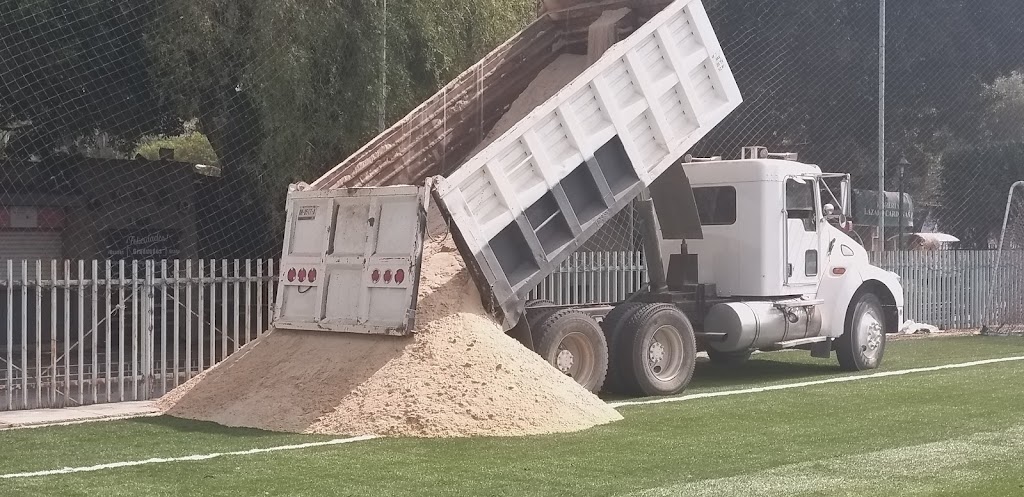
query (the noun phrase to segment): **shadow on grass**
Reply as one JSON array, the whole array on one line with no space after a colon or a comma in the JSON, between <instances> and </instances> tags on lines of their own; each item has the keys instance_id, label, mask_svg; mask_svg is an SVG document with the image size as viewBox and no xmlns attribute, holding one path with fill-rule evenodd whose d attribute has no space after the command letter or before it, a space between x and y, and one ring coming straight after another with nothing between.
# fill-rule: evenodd
<instances>
[{"instance_id":1,"label":"shadow on grass","mask_svg":"<svg viewBox=\"0 0 1024 497\"><path fill-rule=\"evenodd\" d=\"M138 418L130 422L186 433L193 433L231 437L248 438L278 438L288 436L295 437L308 435L275 432L250 428L228 427L211 422L190 420L163 415L165 416ZM319 438L313 436L309 438Z\"/></svg>"},{"instance_id":2,"label":"shadow on grass","mask_svg":"<svg viewBox=\"0 0 1024 497\"><path fill-rule=\"evenodd\" d=\"M834 376L843 372L835 363L804 363L753 358L744 364L736 366L720 366L705 362L697 362L693 380L687 390L729 387L742 388L757 384L788 380L812 380L827 376Z\"/></svg>"},{"instance_id":3,"label":"shadow on grass","mask_svg":"<svg viewBox=\"0 0 1024 497\"><path fill-rule=\"evenodd\" d=\"M730 366L715 365L706 360L698 360L692 380L682 395L705 392L711 390L735 389L748 388L769 383L789 381L808 381L840 375L844 372L833 362L810 363L776 359L759 358L755 357L743 364ZM606 401L640 400L636 398L610 393L603 393L599 396Z\"/></svg>"}]
</instances>

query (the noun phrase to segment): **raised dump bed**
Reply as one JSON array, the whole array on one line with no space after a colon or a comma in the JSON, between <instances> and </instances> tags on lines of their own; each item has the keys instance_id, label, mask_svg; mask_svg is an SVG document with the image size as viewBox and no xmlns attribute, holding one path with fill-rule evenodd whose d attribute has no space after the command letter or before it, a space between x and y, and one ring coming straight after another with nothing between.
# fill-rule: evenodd
<instances>
[{"instance_id":1,"label":"raised dump bed","mask_svg":"<svg viewBox=\"0 0 1024 497\"><path fill-rule=\"evenodd\" d=\"M491 311L502 316L505 328L514 326L522 312L527 294L582 244L738 106L742 99L706 14L699 0L675 2L605 53L595 64L445 179L437 179L437 200L456 226L465 255L473 254L469 265L478 273L483 294L492 296Z\"/></svg>"},{"instance_id":2,"label":"raised dump bed","mask_svg":"<svg viewBox=\"0 0 1024 497\"><path fill-rule=\"evenodd\" d=\"M450 218L456 239L488 309L509 330L519 321L529 291L741 103L740 93L700 0L656 1L596 1L549 12L479 62L414 111L313 184L289 196L289 224L281 270L313 262L313 254L290 253L299 216L312 200L351 196L349 188L402 184L420 185L434 176L434 196L442 212ZM327 299L314 281L318 304L298 304L311 290L306 286L282 283L284 308L279 304L279 327L400 334L412 328L412 320L399 324L391 315L384 326L365 326L374 316L358 316L351 331L322 326L329 306L364 306L357 297ZM613 37L625 37L609 49L589 54L594 62L573 79L543 94L543 101L507 128L495 126L519 116L509 108L546 68L565 54L587 56L591 25L597 24ZM401 246L421 247L422 230L405 228L402 235L410 239ZM318 234L339 230L338 219L317 219ZM371 265L367 250L359 282L366 283L377 266ZM415 252L408 255L408 274L418 274ZM374 231L392 230L381 219ZM331 260L331 253L320 253L321 265ZM354 282L348 287L372 290ZM290 305L287 292L297 293Z\"/></svg>"}]
</instances>

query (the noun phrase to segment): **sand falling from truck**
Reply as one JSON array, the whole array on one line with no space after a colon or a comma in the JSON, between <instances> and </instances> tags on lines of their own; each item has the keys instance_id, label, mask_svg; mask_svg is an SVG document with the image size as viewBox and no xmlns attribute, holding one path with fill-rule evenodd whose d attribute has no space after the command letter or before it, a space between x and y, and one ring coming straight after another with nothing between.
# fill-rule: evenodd
<instances>
[{"instance_id":1,"label":"sand falling from truck","mask_svg":"<svg viewBox=\"0 0 1024 497\"><path fill-rule=\"evenodd\" d=\"M272 330L218 365L167 394L157 403L168 415L232 426L300 433L432 437L489 436L519 436L577 431L622 419L619 413L508 335L488 315L463 260L438 213L431 211L420 281L416 334L400 338L339 333ZM545 68L518 98L471 156L490 143L587 69L586 55L563 54ZM603 53L613 42L616 23L626 12L618 11L603 17L590 30L591 52Z\"/></svg>"}]
</instances>

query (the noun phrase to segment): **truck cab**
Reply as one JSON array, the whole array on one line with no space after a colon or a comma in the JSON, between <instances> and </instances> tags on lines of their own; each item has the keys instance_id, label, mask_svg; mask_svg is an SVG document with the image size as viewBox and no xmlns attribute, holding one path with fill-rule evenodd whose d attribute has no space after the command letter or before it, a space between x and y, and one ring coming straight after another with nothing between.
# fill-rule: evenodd
<instances>
[{"instance_id":1,"label":"truck cab","mask_svg":"<svg viewBox=\"0 0 1024 497\"><path fill-rule=\"evenodd\" d=\"M687 239L660 239L664 268L678 263L680 254L689 256L689 278L697 284L714 289L715 297L724 301L709 308L697 327L710 354L745 354L754 349L805 346L826 354L849 329L865 319L873 320L856 347L861 349L850 369L870 369L879 364L885 333L895 331L902 320L903 294L898 275L872 265L867 251L847 234L849 210L849 175L825 173L816 165L799 162L795 154L772 154L762 147L747 147L739 160L689 159L682 166L691 187L701 227L700 235ZM657 202L660 217L673 216L660 205L672 206L674 202Z\"/></svg>"},{"instance_id":2,"label":"truck cab","mask_svg":"<svg viewBox=\"0 0 1024 497\"><path fill-rule=\"evenodd\" d=\"M698 282L716 285L718 295L728 297L771 297L813 295L830 258L827 245L836 235L847 236L825 220L826 205L836 208L833 199L823 197L823 175L819 167L791 160L754 158L728 161L706 161L685 163L683 168L690 182L704 238L687 240L688 251L699 259ZM666 267L672 254L679 253L681 240L662 241Z\"/></svg>"}]
</instances>

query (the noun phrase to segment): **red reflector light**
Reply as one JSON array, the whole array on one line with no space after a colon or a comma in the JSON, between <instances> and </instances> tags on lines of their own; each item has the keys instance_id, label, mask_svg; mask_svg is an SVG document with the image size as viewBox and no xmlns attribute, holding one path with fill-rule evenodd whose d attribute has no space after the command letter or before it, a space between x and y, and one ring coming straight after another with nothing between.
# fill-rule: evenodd
<instances>
[{"instance_id":1,"label":"red reflector light","mask_svg":"<svg viewBox=\"0 0 1024 497\"><path fill-rule=\"evenodd\" d=\"M836 267L832 269L832 273L837 276L841 276L845 274L846 272L846 268L840 267Z\"/></svg>"},{"instance_id":2,"label":"red reflector light","mask_svg":"<svg viewBox=\"0 0 1024 497\"><path fill-rule=\"evenodd\" d=\"M395 272L394 278L396 283L401 285L404 281L405 277L405 273L403 269L400 269Z\"/></svg>"},{"instance_id":3,"label":"red reflector light","mask_svg":"<svg viewBox=\"0 0 1024 497\"><path fill-rule=\"evenodd\" d=\"M303 283L306 279L306 275L307 275L306 269L302 268L304 269L299 269L298 274L298 280Z\"/></svg>"},{"instance_id":4,"label":"red reflector light","mask_svg":"<svg viewBox=\"0 0 1024 497\"><path fill-rule=\"evenodd\" d=\"M386 270L384 274L384 282L386 283L390 283L392 279L392 274L391 270Z\"/></svg>"},{"instance_id":5,"label":"red reflector light","mask_svg":"<svg viewBox=\"0 0 1024 497\"><path fill-rule=\"evenodd\" d=\"M371 274L371 278L372 282L376 283L380 281L380 277L381 277L380 271L375 269Z\"/></svg>"},{"instance_id":6,"label":"red reflector light","mask_svg":"<svg viewBox=\"0 0 1024 497\"><path fill-rule=\"evenodd\" d=\"M288 270L287 274L287 278L289 282L294 282L296 278L296 269L292 268Z\"/></svg>"},{"instance_id":7,"label":"red reflector light","mask_svg":"<svg viewBox=\"0 0 1024 497\"><path fill-rule=\"evenodd\" d=\"M317 270L315 269L311 269L308 271L307 278L310 283L311 283L315 282L317 277Z\"/></svg>"}]
</instances>

